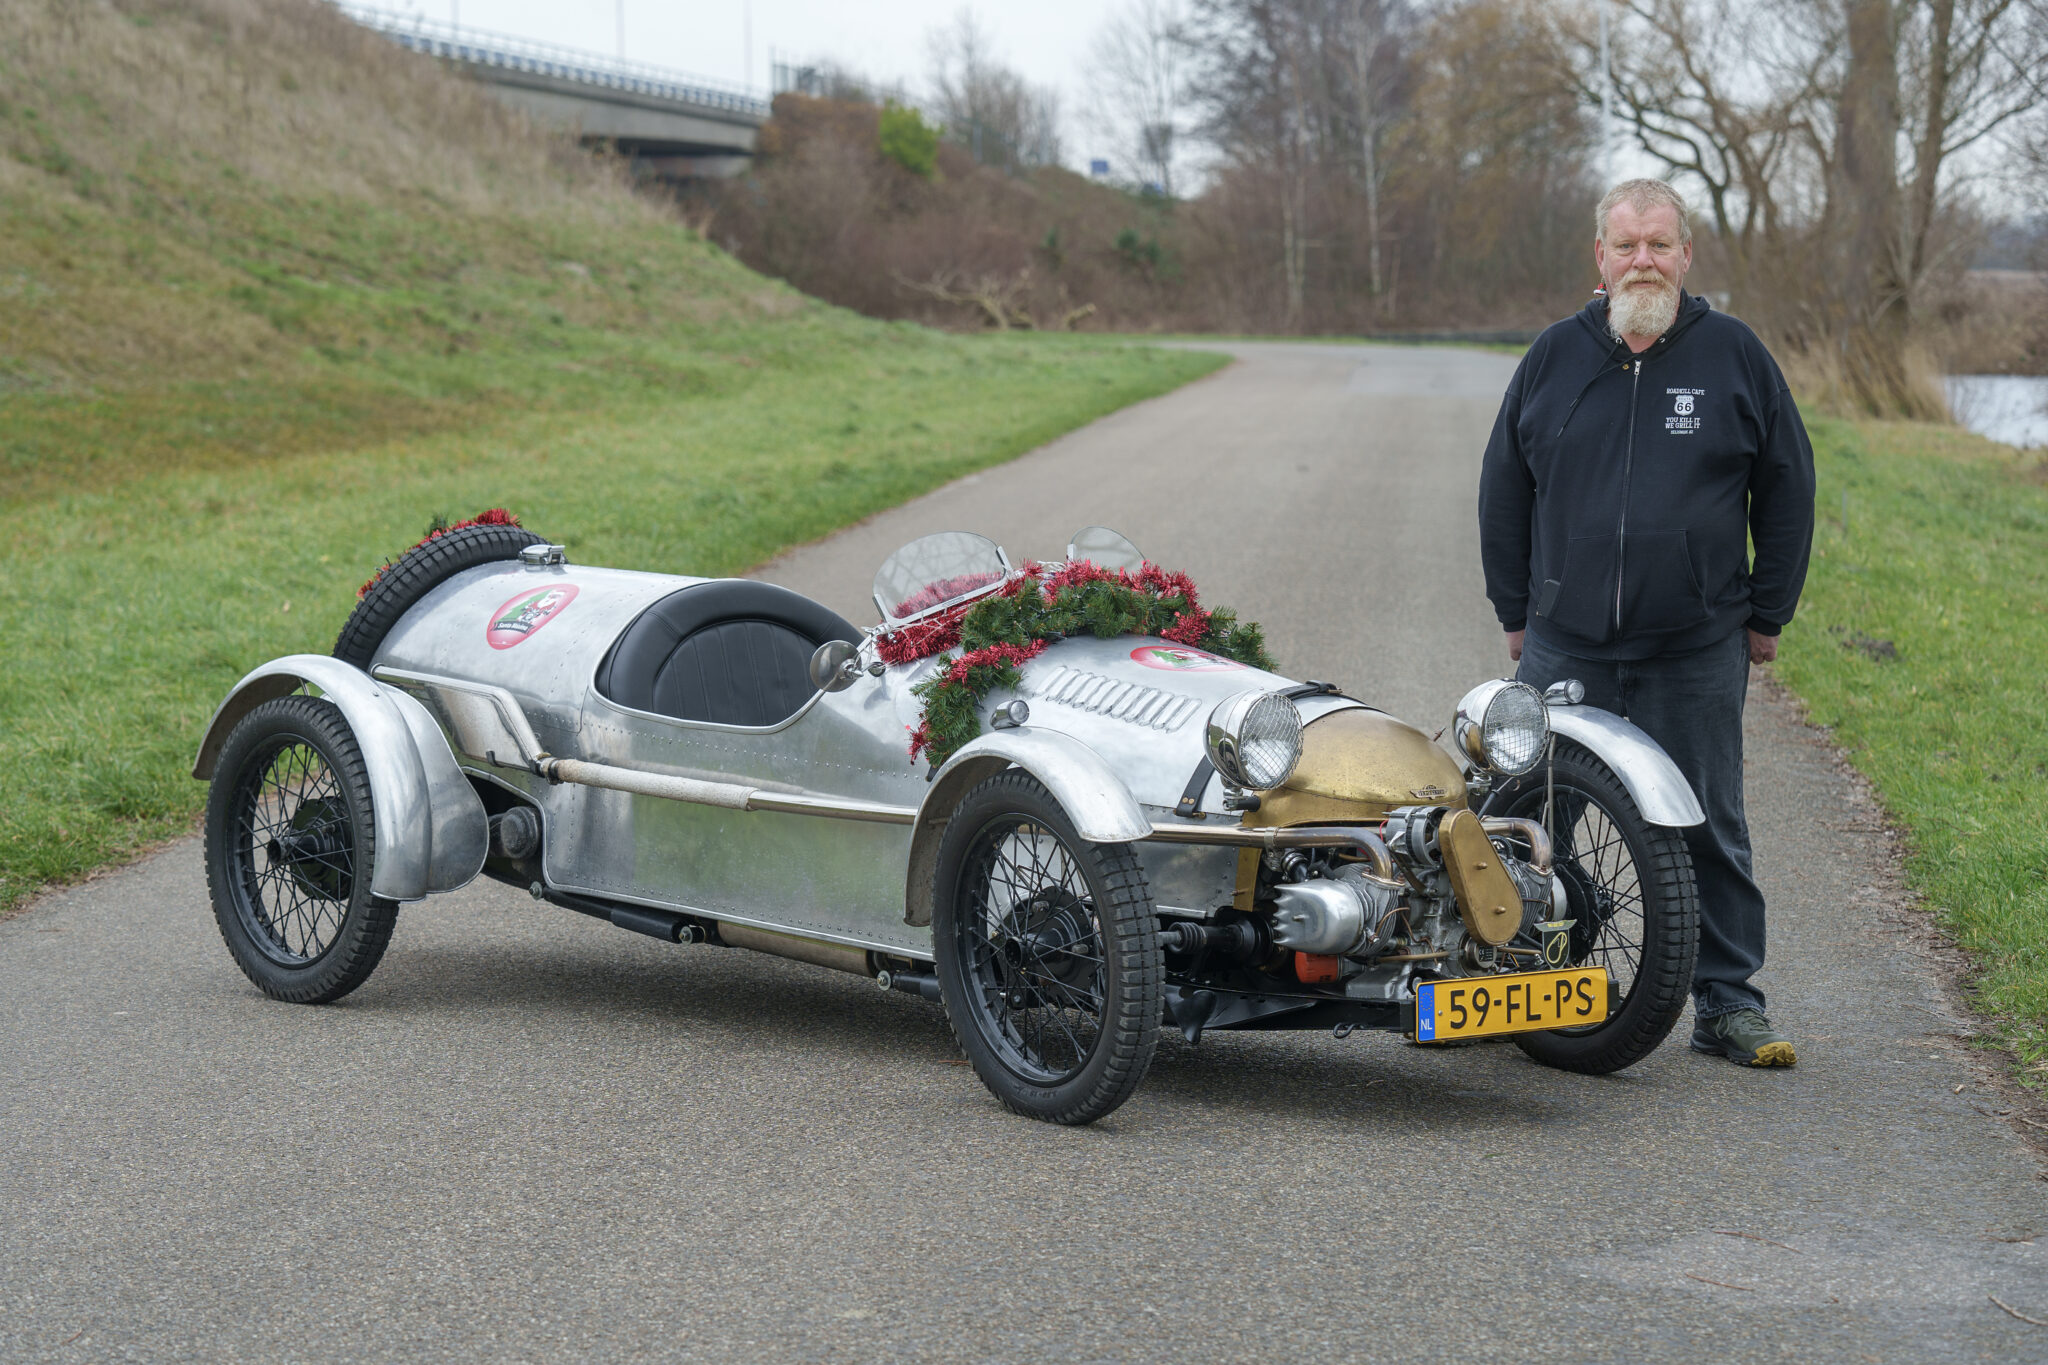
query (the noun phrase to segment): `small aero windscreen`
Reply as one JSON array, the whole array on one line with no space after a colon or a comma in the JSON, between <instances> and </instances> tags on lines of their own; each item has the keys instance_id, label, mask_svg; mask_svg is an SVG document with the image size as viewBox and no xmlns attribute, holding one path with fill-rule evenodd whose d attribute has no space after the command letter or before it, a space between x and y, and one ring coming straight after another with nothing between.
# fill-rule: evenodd
<instances>
[{"instance_id":1,"label":"small aero windscreen","mask_svg":"<svg viewBox=\"0 0 2048 1365\"><path fill-rule=\"evenodd\" d=\"M967 532L944 532L926 536L902 546L883 563L873 582L873 599L886 625L892 627L932 611L980 596L1003 584L1010 570L1002 549L986 537Z\"/></svg>"},{"instance_id":2,"label":"small aero windscreen","mask_svg":"<svg viewBox=\"0 0 2048 1365\"><path fill-rule=\"evenodd\" d=\"M1068 545L1067 558L1070 562L1085 560L1107 570L1124 569L1135 571L1144 565L1145 559L1133 542L1118 532L1103 526L1087 526L1074 533Z\"/></svg>"}]
</instances>

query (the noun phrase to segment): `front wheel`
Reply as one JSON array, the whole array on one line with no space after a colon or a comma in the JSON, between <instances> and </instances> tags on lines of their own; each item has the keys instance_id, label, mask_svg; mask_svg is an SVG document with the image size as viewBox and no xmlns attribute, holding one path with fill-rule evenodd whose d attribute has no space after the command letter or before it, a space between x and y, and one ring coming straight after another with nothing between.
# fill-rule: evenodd
<instances>
[{"instance_id":1,"label":"front wheel","mask_svg":"<svg viewBox=\"0 0 2048 1365\"><path fill-rule=\"evenodd\" d=\"M1087 1124L1115 1110L1135 1091L1152 1061L1163 1011L1164 970L1155 912L1138 858L1127 844L1091 844L1082 840L1055 799L1029 775L1013 771L992 777L970 792L948 821L939 850L933 917L936 968L952 1031L982 1081L1009 1110L1029 1117L1068 1125Z\"/></svg>"},{"instance_id":2,"label":"front wheel","mask_svg":"<svg viewBox=\"0 0 2048 1365\"><path fill-rule=\"evenodd\" d=\"M256 707L234 727L219 756L207 807L205 845L208 885L220 932L234 959L251 981L271 997L296 1003L328 1003L345 995L365 981L382 957L395 925L398 904L370 892L375 856L374 815L364 757L338 707L325 700L295 694Z\"/></svg>"},{"instance_id":3,"label":"front wheel","mask_svg":"<svg viewBox=\"0 0 2048 1365\"><path fill-rule=\"evenodd\" d=\"M1562 917L1572 920L1570 963L1606 967L1620 1002L1604 1023L1588 1028L1517 1035L1516 1043L1536 1061L1565 1070L1599 1075L1623 1069L1652 1053L1680 1017L1689 994L1698 941L1698 906L1694 873L1683 831L1649 824L1618 777L1596 755L1576 744L1559 739L1549 779L1541 766L1509 787L1496 807L1505 814L1544 822L1552 838L1556 869L1568 906Z\"/></svg>"}]
</instances>

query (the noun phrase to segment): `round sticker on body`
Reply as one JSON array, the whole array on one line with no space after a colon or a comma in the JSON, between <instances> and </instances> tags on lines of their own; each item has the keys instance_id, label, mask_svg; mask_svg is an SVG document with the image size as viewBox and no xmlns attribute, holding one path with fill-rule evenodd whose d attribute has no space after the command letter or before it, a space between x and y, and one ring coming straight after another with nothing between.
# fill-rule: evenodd
<instances>
[{"instance_id":1,"label":"round sticker on body","mask_svg":"<svg viewBox=\"0 0 2048 1365\"><path fill-rule=\"evenodd\" d=\"M1175 672L1240 670L1244 664L1195 648L1175 645L1153 644L1137 647L1130 652L1130 659L1149 668Z\"/></svg>"},{"instance_id":2,"label":"round sticker on body","mask_svg":"<svg viewBox=\"0 0 2048 1365\"><path fill-rule=\"evenodd\" d=\"M509 599L493 612L486 628L487 643L494 649L509 649L526 640L570 605L581 590L575 585L564 582L524 591Z\"/></svg>"}]
</instances>

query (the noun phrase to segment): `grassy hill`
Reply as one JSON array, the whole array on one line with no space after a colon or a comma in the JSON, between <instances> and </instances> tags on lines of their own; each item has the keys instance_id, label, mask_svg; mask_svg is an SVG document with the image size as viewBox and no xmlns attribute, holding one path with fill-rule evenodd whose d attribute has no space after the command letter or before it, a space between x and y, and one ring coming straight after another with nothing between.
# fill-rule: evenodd
<instances>
[{"instance_id":1,"label":"grassy hill","mask_svg":"<svg viewBox=\"0 0 2048 1365\"><path fill-rule=\"evenodd\" d=\"M0 0L0 512L7 524L0 572L0 908L191 825L204 790L187 775L200 728L225 689L248 667L283 652L328 649L361 581L438 517L506 504L583 560L698 573L729 573L1214 367L1217 358L1075 339L965 338L851 316L751 273L631 192L614 169L526 125L465 81L352 25L318 0Z\"/></svg>"}]
</instances>

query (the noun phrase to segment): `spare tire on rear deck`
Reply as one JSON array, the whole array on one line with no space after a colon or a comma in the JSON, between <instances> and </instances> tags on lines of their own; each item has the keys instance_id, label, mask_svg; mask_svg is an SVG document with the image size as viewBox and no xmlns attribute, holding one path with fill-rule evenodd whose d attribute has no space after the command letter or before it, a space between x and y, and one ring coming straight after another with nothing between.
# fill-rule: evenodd
<instances>
[{"instance_id":1,"label":"spare tire on rear deck","mask_svg":"<svg viewBox=\"0 0 2048 1365\"><path fill-rule=\"evenodd\" d=\"M461 571L484 564L515 559L526 546L545 543L545 538L513 524L473 524L449 530L409 550L370 585L343 626L333 650L334 657L367 671L378 648L403 615L435 588Z\"/></svg>"}]
</instances>

